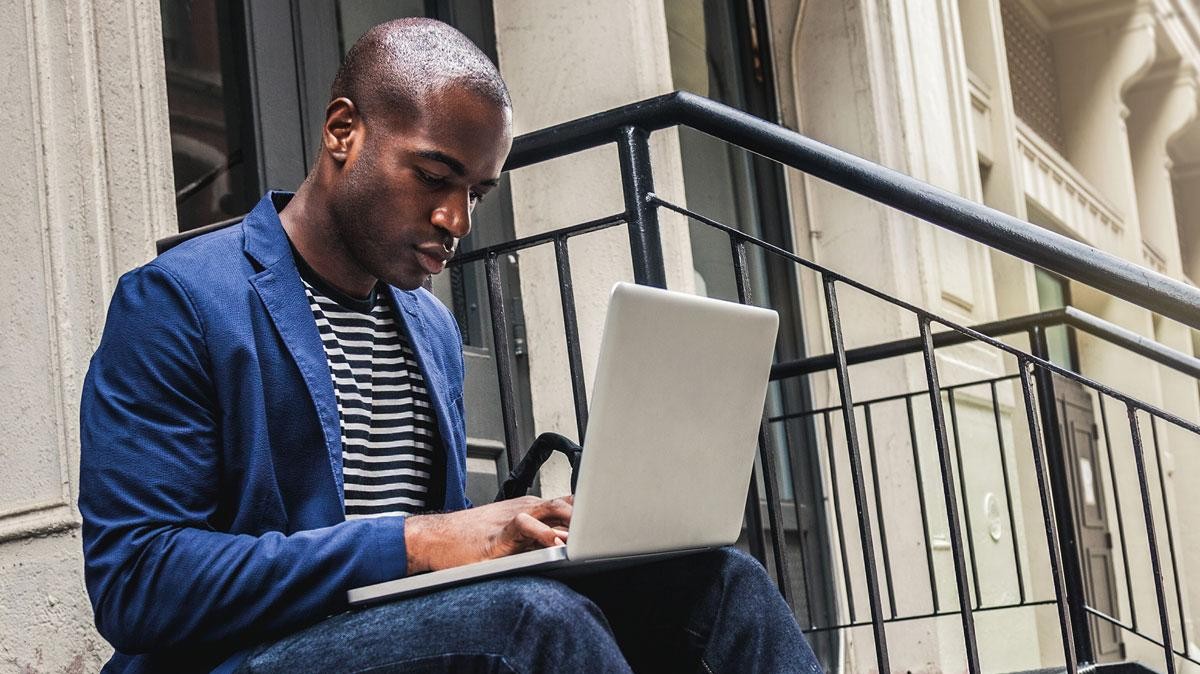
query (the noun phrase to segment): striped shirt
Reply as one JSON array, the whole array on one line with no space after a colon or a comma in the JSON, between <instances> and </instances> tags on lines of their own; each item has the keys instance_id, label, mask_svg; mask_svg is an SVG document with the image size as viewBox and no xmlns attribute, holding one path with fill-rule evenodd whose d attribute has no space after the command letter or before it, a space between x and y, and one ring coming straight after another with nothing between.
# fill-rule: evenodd
<instances>
[{"instance_id":1,"label":"striped shirt","mask_svg":"<svg viewBox=\"0 0 1200 674\"><path fill-rule=\"evenodd\" d=\"M375 291L365 301L349 297L329 285L295 255L328 362L337 400L343 451L343 487L346 519L392 515L405 515L444 507L444 453L437 424L424 379L386 290Z\"/></svg>"}]
</instances>

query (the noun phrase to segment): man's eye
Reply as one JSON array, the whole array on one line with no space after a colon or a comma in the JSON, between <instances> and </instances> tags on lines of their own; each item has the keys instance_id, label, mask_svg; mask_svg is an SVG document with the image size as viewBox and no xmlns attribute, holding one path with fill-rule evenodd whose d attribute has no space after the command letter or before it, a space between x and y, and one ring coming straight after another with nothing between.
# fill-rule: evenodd
<instances>
[{"instance_id":1,"label":"man's eye","mask_svg":"<svg viewBox=\"0 0 1200 674\"><path fill-rule=\"evenodd\" d=\"M445 178L443 177L433 175L419 169L417 169L416 172L420 180L424 183L430 186L440 186L445 183Z\"/></svg>"},{"instance_id":2,"label":"man's eye","mask_svg":"<svg viewBox=\"0 0 1200 674\"><path fill-rule=\"evenodd\" d=\"M483 201L485 195L479 192L472 190L469 195L471 202L477 204Z\"/></svg>"}]
</instances>

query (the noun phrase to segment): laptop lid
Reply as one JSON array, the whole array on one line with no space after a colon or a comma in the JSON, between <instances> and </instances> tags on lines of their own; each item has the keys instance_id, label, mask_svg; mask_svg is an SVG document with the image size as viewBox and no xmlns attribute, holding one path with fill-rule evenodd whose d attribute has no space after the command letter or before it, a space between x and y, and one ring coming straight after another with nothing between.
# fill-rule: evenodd
<instances>
[{"instance_id":1,"label":"laptop lid","mask_svg":"<svg viewBox=\"0 0 1200 674\"><path fill-rule=\"evenodd\" d=\"M740 531L778 327L778 315L770 310L619 282L613 289L604 328L567 551L571 561L733 544Z\"/></svg>"}]
</instances>

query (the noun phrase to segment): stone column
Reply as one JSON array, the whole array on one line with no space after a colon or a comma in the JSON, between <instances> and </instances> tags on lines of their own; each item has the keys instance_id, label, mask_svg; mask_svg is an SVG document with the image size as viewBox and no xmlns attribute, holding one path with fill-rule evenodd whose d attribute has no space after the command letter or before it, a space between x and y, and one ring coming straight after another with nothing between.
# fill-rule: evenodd
<instances>
[{"instance_id":1,"label":"stone column","mask_svg":"<svg viewBox=\"0 0 1200 674\"><path fill-rule=\"evenodd\" d=\"M515 134L520 134L673 90L664 9L661 2L618 1L514 0L494 4L499 61L513 97ZM512 173L515 231L517 238L624 211L616 145L610 145ZM527 321L530 377L536 432L556 431L574 438L576 434L553 249L545 246L520 254L523 306ZM590 391L609 289L613 281L633 279L627 232L623 226L573 239L570 246L584 368ZM669 288L691 292L694 282L686 221L660 209L659 215ZM670 201L685 204L678 138L672 130L651 135L655 190ZM557 455L542 473L543 493L556 494L569 492L569 470Z\"/></svg>"},{"instance_id":2,"label":"stone column","mask_svg":"<svg viewBox=\"0 0 1200 674\"><path fill-rule=\"evenodd\" d=\"M1148 76L1131 88L1126 97L1130 110L1130 140L1143 241L1159 256L1166 269L1159 270L1180 279L1183 273L1179 233L1180 228L1171 176L1172 164L1170 152L1175 142L1197 119L1197 77L1193 67L1168 62L1154 68ZM1173 510L1178 561L1185 588L1185 611L1188 639L1194 634L1189 608L1200 599L1200 584L1194 581L1200 574L1200 557L1187 552L1200 552L1200 536L1184 523L1200 518L1200 505L1192 499L1175 499L1175 475L1181 478L1180 489L1189 490L1200 471L1200 460L1192 450L1196 443L1194 433L1160 422L1159 432L1168 484L1167 500ZM1200 418L1200 399L1194 378L1161 366L1156 368L1161 382L1161 402L1165 408L1187 419ZM1190 355L1192 349L1191 333L1186 326L1156 317L1154 321L1154 339ZM1174 573L1169 567L1164 574L1173 582ZM1148 258L1143 264L1152 266Z\"/></svg>"},{"instance_id":3,"label":"stone column","mask_svg":"<svg viewBox=\"0 0 1200 674\"><path fill-rule=\"evenodd\" d=\"M1093 12L1055 29L1055 53L1062 90L1063 119L1069 160L1121 212L1124 228L1113 253L1145 266L1143 238L1170 217L1171 201L1166 162L1166 142L1195 112L1173 80L1152 68L1157 56L1157 19L1152 3L1096 3ZM1137 357L1103 341L1080 334L1077 341L1083 374L1153 405L1164 403L1163 371L1151 365L1132 366ZM1120 489L1126 524L1142 521L1128 428L1121 405L1108 403L1117 482L1106 489ZM1157 337L1151 312L1079 284L1072 283L1073 303L1086 311L1151 338ZM1139 536L1130 540L1129 559L1140 624L1158 624L1147 548ZM1159 662L1162 653L1134 638L1124 639L1130 658ZM1141 430L1148 449L1148 470L1155 471L1149 426L1143 418ZM1160 539L1164 533L1162 500L1155 501ZM1115 577L1124 575L1122 557L1114 554ZM1117 593L1123 617L1130 613L1123 592ZM1162 556L1166 577L1172 577L1165 544ZM1175 601L1168 602L1174 623L1178 619ZM1115 507L1109 498L1109 519L1115 522Z\"/></svg>"},{"instance_id":4,"label":"stone column","mask_svg":"<svg viewBox=\"0 0 1200 674\"><path fill-rule=\"evenodd\" d=\"M0 329L0 405L6 448L0 456L0 634L23 637L4 640L0 666L25 671L96 670L111 650L95 632L83 584L77 509L78 403L82 379L102 328L105 306L118 275L153 256L153 240L176 230L159 7L153 0L48 1L0 4L0 63L7 73L8 102L0 113L8 133L10 158L0 185L0 207L9 217L0 232L0 246L9 258L0 268L3 325Z\"/></svg>"},{"instance_id":5,"label":"stone column","mask_svg":"<svg viewBox=\"0 0 1200 674\"><path fill-rule=\"evenodd\" d=\"M1177 278L1183 273L1171 176L1172 161L1169 154L1169 146L1196 119L1198 85L1195 70L1169 62L1157 67L1131 88L1125 98L1131 112L1128 120L1133 173L1142 238L1165 262L1165 273Z\"/></svg>"},{"instance_id":6,"label":"stone column","mask_svg":"<svg viewBox=\"0 0 1200 674\"><path fill-rule=\"evenodd\" d=\"M1094 5L1091 12L1053 26L1051 33L1058 79L1066 155L1072 164L1123 216L1126 233L1115 253L1137 261L1141 257L1136 193L1134 187L1129 141L1125 123L1129 112L1122 97L1127 88L1149 69L1155 57L1154 13L1151 1L1139 0L1134 3L1101 2Z\"/></svg>"},{"instance_id":7,"label":"stone column","mask_svg":"<svg viewBox=\"0 0 1200 674\"><path fill-rule=\"evenodd\" d=\"M1200 277L1200 161L1193 161L1181 165L1177 163L1172 165L1173 191L1176 201L1176 219L1181 257L1181 267L1183 276L1195 284ZM1191 148L1200 147L1200 125L1193 124L1186 133L1192 143ZM1191 152L1188 157L1200 157L1200 152Z\"/></svg>"}]
</instances>

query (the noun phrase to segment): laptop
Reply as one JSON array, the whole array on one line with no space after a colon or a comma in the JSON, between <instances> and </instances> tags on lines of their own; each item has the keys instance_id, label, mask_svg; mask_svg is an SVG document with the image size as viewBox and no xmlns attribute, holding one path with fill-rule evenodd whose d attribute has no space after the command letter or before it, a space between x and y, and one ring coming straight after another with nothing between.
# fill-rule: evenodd
<instances>
[{"instance_id":1,"label":"laptop","mask_svg":"<svg viewBox=\"0 0 1200 674\"><path fill-rule=\"evenodd\" d=\"M349 604L363 605L519 572L565 576L733 544L740 533L778 325L778 315L772 310L619 282L612 291L600 349L567 544L350 589Z\"/></svg>"}]
</instances>

